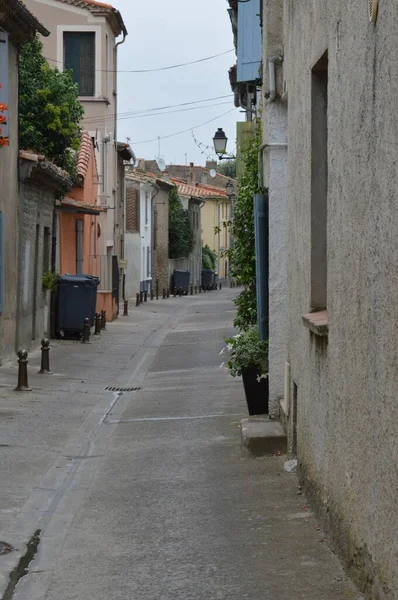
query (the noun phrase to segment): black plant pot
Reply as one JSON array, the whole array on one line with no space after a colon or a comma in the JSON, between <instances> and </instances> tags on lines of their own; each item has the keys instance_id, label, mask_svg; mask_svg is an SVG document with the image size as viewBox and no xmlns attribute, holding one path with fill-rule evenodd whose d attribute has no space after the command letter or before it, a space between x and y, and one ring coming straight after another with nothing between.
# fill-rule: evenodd
<instances>
[{"instance_id":1,"label":"black plant pot","mask_svg":"<svg viewBox=\"0 0 398 600\"><path fill-rule=\"evenodd\" d=\"M269 383L268 377L259 381L257 379L261 373L255 368L248 368L243 371L242 376L246 398L249 415L259 415L268 414Z\"/></svg>"}]
</instances>

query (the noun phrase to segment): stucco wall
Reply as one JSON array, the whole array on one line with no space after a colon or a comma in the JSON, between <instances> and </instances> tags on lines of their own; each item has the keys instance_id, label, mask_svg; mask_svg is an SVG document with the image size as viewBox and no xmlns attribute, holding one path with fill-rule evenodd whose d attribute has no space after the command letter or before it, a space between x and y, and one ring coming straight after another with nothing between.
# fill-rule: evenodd
<instances>
[{"instance_id":1,"label":"stucco wall","mask_svg":"<svg viewBox=\"0 0 398 600\"><path fill-rule=\"evenodd\" d=\"M287 254L288 224L288 192L287 183L288 173L287 150L287 105L283 98L283 65L278 63L275 67L276 72L277 92L275 101L268 100L264 102L262 113L262 139L264 146L262 158L263 164L263 186L269 190L269 406L271 415L278 416L280 411L280 402L284 394L284 376L288 325L287 318ZM269 92L268 58L283 55L283 0L266 0L263 4L263 72L264 94L267 98Z\"/></svg>"},{"instance_id":2,"label":"stucco wall","mask_svg":"<svg viewBox=\"0 0 398 600\"><path fill-rule=\"evenodd\" d=\"M126 274L125 293L127 298L133 298L140 290L141 259L141 240L139 232L134 233L126 232L125 245L126 258L127 262Z\"/></svg>"},{"instance_id":3,"label":"stucco wall","mask_svg":"<svg viewBox=\"0 0 398 600\"><path fill-rule=\"evenodd\" d=\"M18 102L17 52L15 46L9 41L9 101L8 105L9 129L9 146L0 148L0 210L3 214L4 246L4 309L0 317L0 363L15 356L16 300L17 260L18 252L17 217L18 195L18 114L17 110Z\"/></svg>"},{"instance_id":4,"label":"stucco wall","mask_svg":"<svg viewBox=\"0 0 398 600\"><path fill-rule=\"evenodd\" d=\"M51 266L51 243L53 219L54 195L41 184L25 180L20 189L20 202L22 217L22 224L20 242L19 273L19 313L17 333L17 348L25 347L29 349L33 341L40 340L42 336L48 334L49 318L49 292L42 292L42 281L44 269L44 262ZM49 241L47 259L44 261L44 227L49 229Z\"/></svg>"},{"instance_id":5,"label":"stucco wall","mask_svg":"<svg viewBox=\"0 0 398 600\"><path fill-rule=\"evenodd\" d=\"M398 138L397 102L398 60L396 5L379 2L379 14L376 26L368 22L367 2L355 0L348 4L342 0L299 3L295 0L286 0L285 72L288 92L289 157L289 340L288 351L292 380L297 384L298 454L302 475L309 482L348 564L358 581L369 589L369 598L398 599L398 508L397 499L398 425L397 398L398 248L396 238L398 227L396 146ZM327 304L329 320L329 338L327 344L303 327L301 316L310 310L311 200L311 69L327 49L329 58L328 81L328 123Z\"/></svg>"}]
</instances>

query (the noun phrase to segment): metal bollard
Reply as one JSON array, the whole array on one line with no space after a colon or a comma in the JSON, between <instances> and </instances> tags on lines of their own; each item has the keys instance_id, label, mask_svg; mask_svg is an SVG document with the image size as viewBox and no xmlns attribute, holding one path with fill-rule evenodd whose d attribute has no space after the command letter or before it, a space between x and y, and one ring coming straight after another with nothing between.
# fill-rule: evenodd
<instances>
[{"instance_id":1,"label":"metal bollard","mask_svg":"<svg viewBox=\"0 0 398 600\"><path fill-rule=\"evenodd\" d=\"M97 312L95 315L95 330L94 335L101 335L101 314Z\"/></svg>"},{"instance_id":2,"label":"metal bollard","mask_svg":"<svg viewBox=\"0 0 398 600\"><path fill-rule=\"evenodd\" d=\"M167 288L166 293L167 298L171 297L170 296L170 290L171 289Z\"/></svg>"},{"instance_id":3,"label":"metal bollard","mask_svg":"<svg viewBox=\"0 0 398 600\"><path fill-rule=\"evenodd\" d=\"M222 284L223 283L219 282L219 289L222 290Z\"/></svg>"},{"instance_id":4,"label":"metal bollard","mask_svg":"<svg viewBox=\"0 0 398 600\"><path fill-rule=\"evenodd\" d=\"M140 303L143 303L144 301L144 293L142 290L140 293Z\"/></svg>"},{"instance_id":5,"label":"metal bollard","mask_svg":"<svg viewBox=\"0 0 398 600\"><path fill-rule=\"evenodd\" d=\"M173 293L174 297L174 299L177 295L177 289L178 288L174 287L174 295Z\"/></svg>"},{"instance_id":6,"label":"metal bollard","mask_svg":"<svg viewBox=\"0 0 398 600\"><path fill-rule=\"evenodd\" d=\"M194 289L194 293L196 296L197 292L197 287L195 284Z\"/></svg>"},{"instance_id":7,"label":"metal bollard","mask_svg":"<svg viewBox=\"0 0 398 600\"><path fill-rule=\"evenodd\" d=\"M27 350L22 349L17 354L19 358L18 363L18 382L17 386L14 391L22 392L27 391L32 391L28 384L28 373L27 369L28 359L27 361L28 354Z\"/></svg>"},{"instance_id":8,"label":"metal bollard","mask_svg":"<svg viewBox=\"0 0 398 600\"><path fill-rule=\"evenodd\" d=\"M162 293L162 299L166 299L166 290L167 289L163 288Z\"/></svg>"},{"instance_id":9,"label":"metal bollard","mask_svg":"<svg viewBox=\"0 0 398 600\"><path fill-rule=\"evenodd\" d=\"M154 299L154 292L152 287L151 286L150 297L151 301L155 300Z\"/></svg>"},{"instance_id":10,"label":"metal bollard","mask_svg":"<svg viewBox=\"0 0 398 600\"><path fill-rule=\"evenodd\" d=\"M140 304L140 295L138 292L136 295L136 306L137 308Z\"/></svg>"},{"instance_id":11,"label":"metal bollard","mask_svg":"<svg viewBox=\"0 0 398 600\"><path fill-rule=\"evenodd\" d=\"M147 302L148 300L148 294L146 289L144 292L144 302Z\"/></svg>"},{"instance_id":12,"label":"metal bollard","mask_svg":"<svg viewBox=\"0 0 398 600\"><path fill-rule=\"evenodd\" d=\"M158 301L159 297L159 281L160 280L156 279L156 298Z\"/></svg>"},{"instance_id":13,"label":"metal bollard","mask_svg":"<svg viewBox=\"0 0 398 600\"><path fill-rule=\"evenodd\" d=\"M88 317L87 316L84 320L83 335L82 343L84 344L91 343L90 340L90 322Z\"/></svg>"},{"instance_id":14,"label":"metal bollard","mask_svg":"<svg viewBox=\"0 0 398 600\"><path fill-rule=\"evenodd\" d=\"M183 290L180 286L179 290L179 294L178 292L179 297L182 297L183 293Z\"/></svg>"},{"instance_id":15,"label":"metal bollard","mask_svg":"<svg viewBox=\"0 0 398 600\"><path fill-rule=\"evenodd\" d=\"M193 287L191 284L190 289L190 295L193 295Z\"/></svg>"},{"instance_id":16,"label":"metal bollard","mask_svg":"<svg viewBox=\"0 0 398 600\"><path fill-rule=\"evenodd\" d=\"M41 340L41 367L39 373L40 374L52 374L52 371L50 369L49 353L50 351L50 343L49 339L45 338Z\"/></svg>"},{"instance_id":17,"label":"metal bollard","mask_svg":"<svg viewBox=\"0 0 398 600\"><path fill-rule=\"evenodd\" d=\"M107 311L103 310L101 312L101 328L102 330L106 330L106 312Z\"/></svg>"},{"instance_id":18,"label":"metal bollard","mask_svg":"<svg viewBox=\"0 0 398 600\"><path fill-rule=\"evenodd\" d=\"M123 316L128 316L128 300L126 299L124 299L124 307Z\"/></svg>"}]
</instances>

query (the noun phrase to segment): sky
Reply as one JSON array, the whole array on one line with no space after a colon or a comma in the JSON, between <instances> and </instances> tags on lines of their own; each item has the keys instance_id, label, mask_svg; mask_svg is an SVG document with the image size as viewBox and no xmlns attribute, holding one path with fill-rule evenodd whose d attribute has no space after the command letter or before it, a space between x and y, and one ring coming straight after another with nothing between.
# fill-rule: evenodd
<instances>
[{"instance_id":1,"label":"sky","mask_svg":"<svg viewBox=\"0 0 398 600\"><path fill-rule=\"evenodd\" d=\"M222 126L228 138L227 152L234 153L236 140L236 121L244 120L238 109L234 109L233 96L229 83L228 70L237 61L233 51L211 60L175 69L149 73L118 73L118 113L128 113L172 105L168 114L153 116L136 115L135 119L126 117L118 119L118 141L128 141L137 157L151 159L160 156L169 164L183 164L191 162L204 165L208 158L214 159L212 139L217 128ZM167 0L113 0L111 5L120 10L128 32L125 43L120 46L118 52L118 71L153 69L196 60L206 57L220 54L233 49L233 39L227 0ZM213 121L194 129L195 142L190 129L209 120ZM177 107L173 106L191 102L196 104ZM179 135L172 135L184 130L189 130ZM147 140L157 140L147 143L139 143ZM216 98L203 103L195 102ZM168 139L157 139L171 135Z\"/></svg>"}]
</instances>

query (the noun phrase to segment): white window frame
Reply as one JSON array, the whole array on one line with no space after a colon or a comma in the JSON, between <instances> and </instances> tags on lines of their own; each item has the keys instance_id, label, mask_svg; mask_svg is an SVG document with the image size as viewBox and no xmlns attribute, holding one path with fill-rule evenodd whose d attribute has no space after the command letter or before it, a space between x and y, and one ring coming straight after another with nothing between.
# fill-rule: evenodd
<instances>
[{"instance_id":1,"label":"white window frame","mask_svg":"<svg viewBox=\"0 0 398 600\"><path fill-rule=\"evenodd\" d=\"M57 25L57 62L60 70L64 71L64 33L73 32L82 32L95 33L95 95L87 97L85 96L79 98L93 98L91 97L99 98L103 96L102 91L102 35L103 29L101 26L85 25Z\"/></svg>"}]
</instances>

